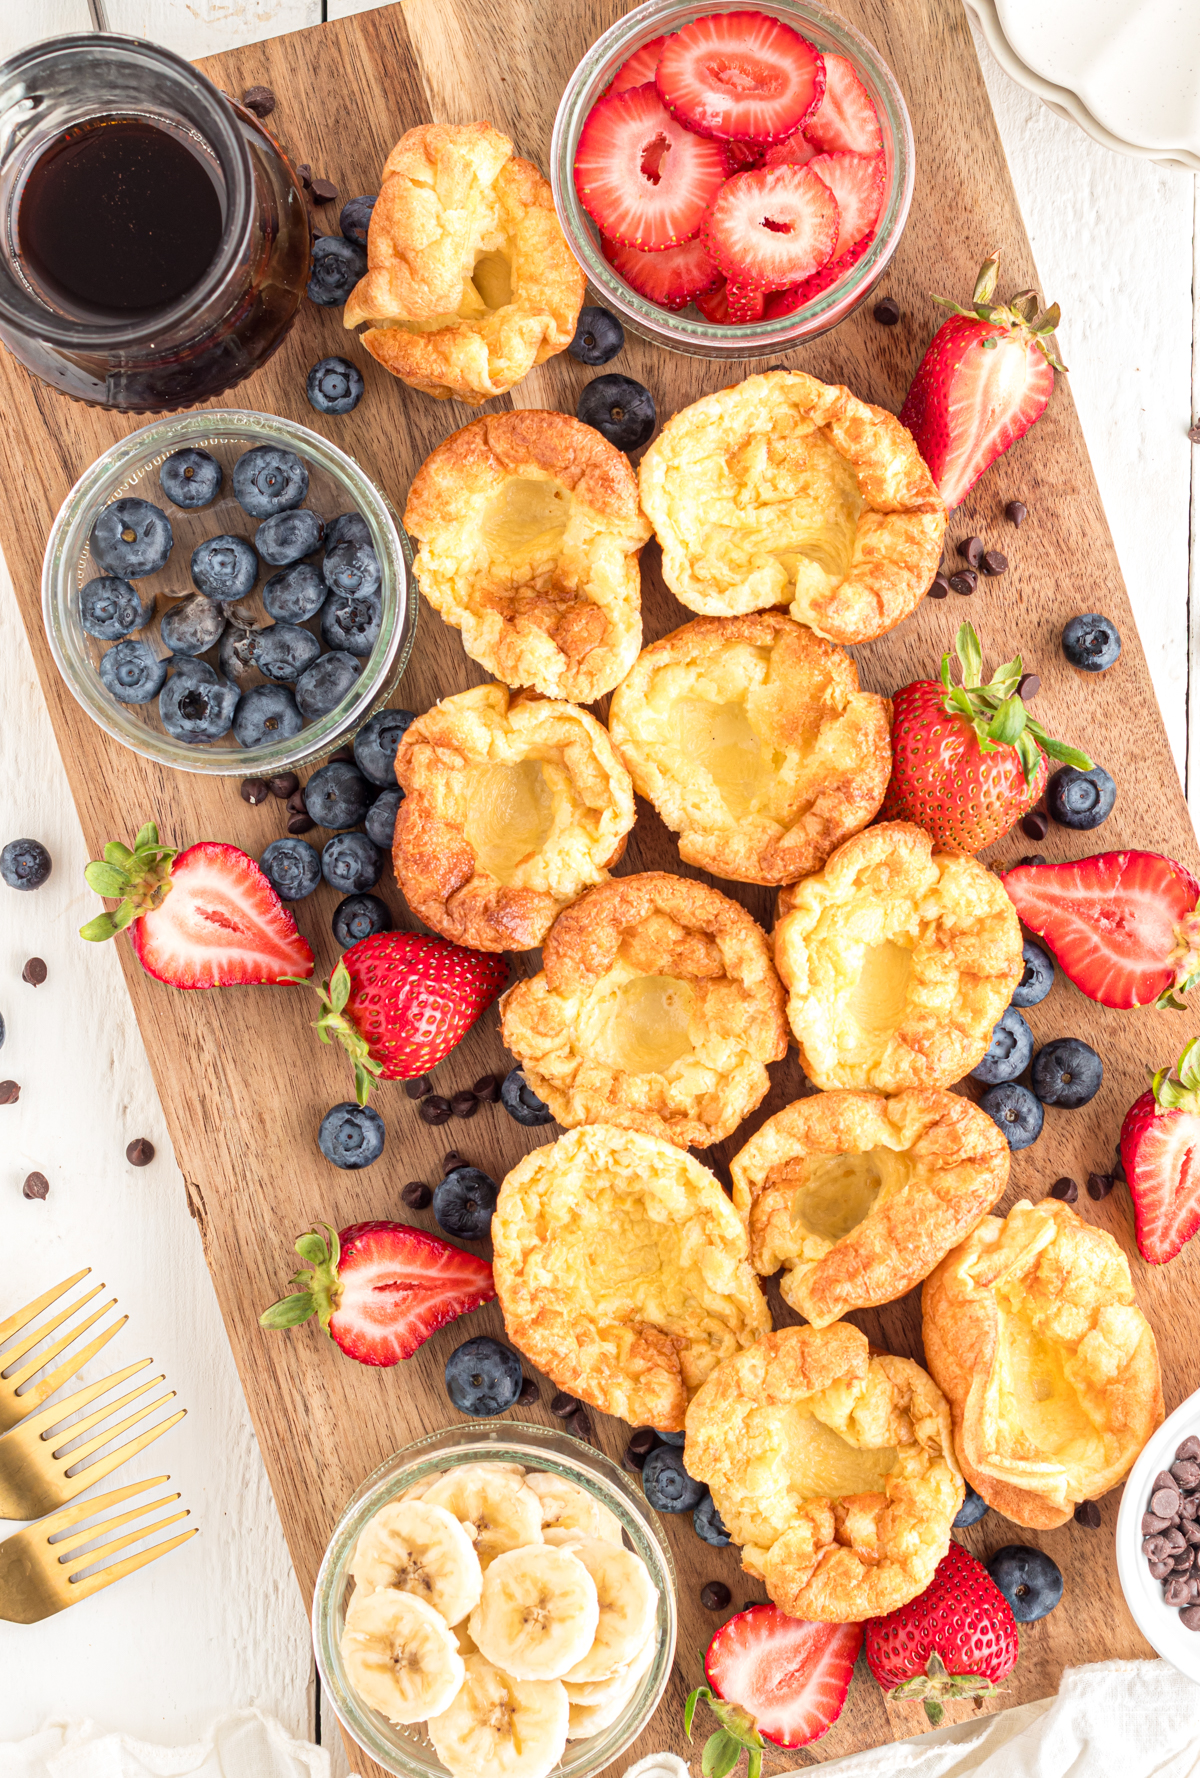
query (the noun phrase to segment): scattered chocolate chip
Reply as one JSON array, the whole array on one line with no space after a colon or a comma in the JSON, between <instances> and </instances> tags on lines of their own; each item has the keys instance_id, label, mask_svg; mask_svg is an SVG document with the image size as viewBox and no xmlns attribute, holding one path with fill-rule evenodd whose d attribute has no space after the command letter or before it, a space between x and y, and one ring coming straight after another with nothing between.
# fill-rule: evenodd
<instances>
[{"instance_id":1,"label":"scattered chocolate chip","mask_svg":"<svg viewBox=\"0 0 1200 1778\"><path fill-rule=\"evenodd\" d=\"M148 1165L155 1157L155 1147L148 1139L140 1138L131 1142L126 1149L126 1160L135 1167L142 1167Z\"/></svg>"},{"instance_id":2,"label":"scattered chocolate chip","mask_svg":"<svg viewBox=\"0 0 1200 1778\"><path fill-rule=\"evenodd\" d=\"M928 596L938 600L946 598L950 591L950 581L944 573L939 572L934 578L928 590Z\"/></svg>"},{"instance_id":3,"label":"scattered chocolate chip","mask_svg":"<svg viewBox=\"0 0 1200 1778\"><path fill-rule=\"evenodd\" d=\"M432 1084L428 1076L424 1075L404 1081L404 1090L409 1099L420 1099L432 1092Z\"/></svg>"},{"instance_id":4,"label":"scattered chocolate chip","mask_svg":"<svg viewBox=\"0 0 1200 1778\"><path fill-rule=\"evenodd\" d=\"M1182 1609L1179 1614L1179 1621L1187 1629L1191 1631L1200 1631L1200 1606L1193 1605ZM1200 427L1193 429L1200 435ZM1199 435L1194 442L1200 443Z\"/></svg>"},{"instance_id":5,"label":"scattered chocolate chip","mask_svg":"<svg viewBox=\"0 0 1200 1778\"><path fill-rule=\"evenodd\" d=\"M353 747L349 745L344 745L332 752L329 757L329 763L354 763Z\"/></svg>"},{"instance_id":6,"label":"scattered chocolate chip","mask_svg":"<svg viewBox=\"0 0 1200 1778\"><path fill-rule=\"evenodd\" d=\"M1030 838L1036 841L1044 839L1048 831L1049 821L1046 813L1036 809L1028 812L1021 820L1021 830Z\"/></svg>"},{"instance_id":7,"label":"scattered chocolate chip","mask_svg":"<svg viewBox=\"0 0 1200 1778\"><path fill-rule=\"evenodd\" d=\"M1150 1498L1150 1510L1158 1516L1170 1519L1179 1511L1180 1499L1178 1491L1173 1486L1169 1489L1159 1487Z\"/></svg>"},{"instance_id":8,"label":"scattered chocolate chip","mask_svg":"<svg viewBox=\"0 0 1200 1778\"><path fill-rule=\"evenodd\" d=\"M524 1377L517 1401L519 1405L528 1406L540 1402L540 1393L537 1383L532 1379Z\"/></svg>"},{"instance_id":9,"label":"scattered chocolate chip","mask_svg":"<svg viewBox=\"0 0 1200 1778\"><path fill-rule=\"evenodd\" d=\"M1008 502L1005 508L1005 516L1013 526L1019 528L1027 516L1027 508L1024 503L1018 500Z\"/></svg>"},{"instance_id":10,"label":"scattered chocolate chip","mask_svg":"<svg viewBox=\"0 0 1200 1778\"><path fill-rule=\"evenodd\" d=\"M432 1199L431 1189L421 1181L411 1181L402 1188L401 1196L402 1202L411 1209L418 1210L423 1210L429 1207Z\"/></svg>"},{"instance_id":11,"label":"scattered chocolate chip","mask_svg":"<svg viewBox=\"0 0 1200 1778\"><path fill-rule=\"evenodd\" d=\"M277 799L286 800L295 794L299 788L299 780L297 774L289 771L285 773L274 775L266 781L270 794Z\"/></svg>"},{"instance_id":12,"label":"scattered chocolate chip","mask_svg":"<svg viewBox=\"0 0 1200 1778\"><path fill-rule=\"evenodd\" d=\"M645 1458L658 1442L658 1436L654 1429L649 1427L642 1427L635 1430L631 1436L629 1442L630 1448Z\"/></svg>"},{"instance_id":13,"label":"scattered chocolate chip","mask_svg":"<svg viewBox=\"0 0 1200 1778\"><path fill-rule=\"evenodd\" d=\"M648 1452L636 1450L631 1443L626 1448L622 1456L622 1465L632 1473L640 1473L647 1459Z\"/></svg>"},{"instance_id":14,"label":"scattered chocolate chip","mask_svg":"<svg viewBox=\"0 0 1200 1778\"><path fill-rule=\"evenodd\" d=\"M1018 860L1018 864L1022 866L1041 866L1045 865L1047 861L1045 855L1036 853L1029 855L1025 855Z\"/></svg>"},{"instance_id":15,"label":"scattered chocolate chip","mask_svg":"<svg viewBox=\"0 0 1200 1778\"><path fill-rule=\"evenodd\" d=\"M1027 702L1037 696L1041 688L1040 676L1035 673L1027 673L1022 675L1018 682L1017 691L1022 700Z\"/></svg>"},{"instance_id":16,"label":"scattered chocolate chip","mask_svg":"<svg viewBox=\"0 0 1200 1778\"><path fill-rule=\"evenodd\" d=\"M1075 1507L1073 1516L1076 1523L1090 1529L1097 1529L1101 1523L1101 1512L1097 1502L1090 1500L1085 1500L1078 1503Z\"/></svg>"},{"instance_id":17,"label":"scattered chocolate chip","mask_svg":"<svg viewBox=\"0 0 1200 1778\"><path fill-rule=\"evenodd\" d=\"M997 577L1007 573L1009 565L1007 557L1001 552L994 550L987 550L983 555L980 565L984 573L991 577Z\"/></svg>"},{"instance_id":18,"label":"scattered chocolate chip","mask_svg":"<svg viewBox=\"0 0 1200 1778\"><path fill-rule=\"evenodd\" d=\"M961 596L971 596L976 589L977 580L973 571L968 570L950 575L949 584L953 591Z\"/></svg>"},{"instance_id":19,"label":"scattered chocolate chip","mask_svg":"<svg viewBox=\"0 0 1200 1778\"><path fill-rule=\"evenodd\" d=\"M589 1414L585 1408L581 1407L570 1417L568 1424L570 1430L574 1436L585 1442L594 1442L593 1426Z\"/></svg>"},{"instance_id":20,"label":"scattered chocolate chip","mask_svg":"<svg viewBox=\"0 0 1200 1778\"><path fill-rule=\"evenodd\" d=\"M467 1164L464 1159L457 1151L451 1150L446 1153L443 1158L443 1174L445 1175L460 1166Z\"/></svg>"},{"instance_id":21,"label":"scattered chocolate chip","mask_svg":"<svg viewBox=\"0 0 1200 1778\"><path fill-rule=\"evenodd\" d=\"M479 1101L473 1091L463 1090L454 1094L451 1098L450 1103L452 1114L457 1118L466 1120L474 1116L478 1109Z\"/></svg>"},{"instance_id":22,"label":"scattered chocolate chip","mask_svg":"<svg viewBox=\"0 0 1200 1778\"><path fill-rule=\"evenodd\" d=\"M297 786L286 798L286 807L292 813L307 813L303 791Z\"/></svg>"},{"instance_id":23,"label":"scattered chocolate chip","mask_svg":"<svg viewBox=\"0 0 1200 1778\"><path fill-rule=\"evenodd\" d=\"M295 836L302 835L311 831L317 825L307 813L290 814L287 824L287 834Z\"/></svg>"},{"instance_id":24,"label":"scattered chocolate chip","mask_svg":"<svg viewBox=\"0 0 1200 1778\"><path fill-rule=\"evenodd\" d=\"M873 317L878 324L889 327L897 324L901 317L901 310L895 299L889 296L883 298L874 305L873 312Z\"/></svg>"},{"instance_id":25,"label":"scattered chocolate chip","mask_svg":"<svg viewBox=\"0 0 1200 1778\"><path fill-rule=\"evenodd\" d=\"M243 105L260 118L265 118L271 114L276 106L276 96L270 88L260 85L249 87L244 93L242 99Z\"/></svg>"},{"instance_id":26,"label":"scattered chocolate chip","mask_svg":"<svg viewBox=\"0 0 1200 1778\"><path fill-rule=\"evenodd\" d=\"M299 163L296 167L296 173L302 184L306 189L311 184L312 176L312 171L311 166L307 163Z\"/></svg>"},{"instance_id":27,"label":"scattered chocolate chip","mask_svg":"<svg viewBox=\"0 0 1200 1778\"><path fill-rule=\"evenodd\" d=\"M29 1200L43 1200L48 1196L49 1185L45 1175L35 1171L30 1173L25 1180L22 1188L24 1197Z\"/></svg>"},{"instance_id":28,"label":"scattered chocolate chip","mask_svg":"<svg viewBox=\"0 0 1200 1778\"><path fill-rule=\"evenodd\" d=\"M338 196L338 188L331 182L325 179L312 179L310 188L313 201L321 205L335 201Z\"/></svg>"},{"instance_id":29,"label":"scattered chocolate chip","mask_svg":"<svg viewBox=\"0 0 1200 1778\"><path fill-rule=\"evenodd\" d=\"M240 787L240 793L242 800L253 806L257 806L265 802L270 794L269 786L263 778L251 777L243 780Z\"/></svg>"},{"instance_id":30,"label":"scattered chocolate chip","mask_svg":"<svg viewBox=\"0 0 1200 1778\"><path fill-rule=\"evenodd\" d=\"M1189 1435L1177 1448L1175 1454L1176 1460L1189 1460L1200 1461L1200 1438L1195 1435Z\"/></svg>"},{"instance_id":31,"label":"scattered chocolate chip","mask_svg":"<svg viewBox=\"0 0 1200 1778\"><path fill-rule=\"evenodd\" d=\"M1200 422L1196 422L1189 430L1187 435L1190 442L1200 445Z\"/></svg>"},{"instance_id":32,"label":"scattered chocolate chip","mask_svg":"<svg viewBox=\"0 0 1200 1778\"><path fill-rule=\"evenodd\" d=\"M431 1095L422 1099L418 1106L419 1116L430 1125L440 1125L447 1121L451 1115L450 1102L440 1095Z\"/></svg>"},{"instance_id":33,"label":"scattered chocolate chip","mask_svg":"<svg viewBox=\"0 0 1200 1778\"><path fill-rule=\"evenodd\" d=\"M756 1600L748 1600L743 1602L739 1608L740 1613L753 1609L759 1605L767 1602Z\"/></svg>"},{"instance_id":34,"label":"scattered chocolate chip","mask_svg":"<svg viewBox=\"0 0 1200 1778\"><path fill-rule=\"evenodd\" d=\"M1098 1173L1090 1173L1087 1182L1088 1195L1097 1202L1107 1196L1113 1189L1115 1182L1110 1175Z\"/></svg>"},{"instance_id":35,"label":"scattered chocolate chip","mask_svg":"<svg viewBox=\"0 0 1200 1778\"><path fill-rule=\"evenodd\" d=\"M550 1410L556 1417L565 1418L575 1413L580 1405L576 1398L562 1391L558 1391L552 1398L550 1404Z\"/></svg>"},{"instance_id":36,"label":"scattered chocolate chip","mask_svg":"<svg viewBox=\"0 0 1200 1778\"><path fill-rule=\"evenodd\" d=\"M957 546L957 552L968 564L971 569L978 569L984 554L984 544L981 538L973 535L959 542Z\"/></svg>"},{"instance_id":37,"label":"scattered chocolate chip","mask_svg":"<svg viewBox=\"0 0 1200 1778\"><path fill-rule=\"evenodd\" d=\"M13 1080L0 1081L0 1105L11 1104L18 1101L20 1094L20 1085Z\"/></svg>"},{"instance_id":38,"label":"scattered chocolate chip","mask_svg":"<svg viewBox=\"0 0 1200 1778\"><path fill-rule=\"evenodd\" d=\"M471 1089L477 1099L483 1102L494 1102L498 1100L500 1084L499 1079L496 1075L489 1074L482 1077L475 1083Z\"/></svg>"},{"instance_id":39,"label":"scattered chocolate chip","mask_svg":"<svg viewBox=\"0 0 1200 1778\"><path fill-rule=\"evenodd\" d=\"M1071 1204L1077 1201L1079 1193L1078 1183L1072 1178L1064 1176L1056 1180L1050 1189L1050 1196L1058 1200Z\"/></svg>"},{"instance_id":40,"label":"scattered chocolate chip","mask_svg":"<svg viewBox=\"0 0 1200 1778\"><path fill-rule=\"evenodd\" d=\"M718 1611L725 1609L731 1602L732 1595L729 1587L724 1582L715 1581L704 1584L700 1590L700 1601L707 1610Z\"/></svg>"},{"instance_id":41,"label":"scattered chocolate chip","mask_svg":"<svg viewBox=\"0 0 1200 1778\"><path fill-rule=\"evenodd\" d=\"M22 971L22 980L35 987L42 984L46 981L48 973L47 966L42 958L34 957L27 960Z\"/></svg>"}]
</instances>

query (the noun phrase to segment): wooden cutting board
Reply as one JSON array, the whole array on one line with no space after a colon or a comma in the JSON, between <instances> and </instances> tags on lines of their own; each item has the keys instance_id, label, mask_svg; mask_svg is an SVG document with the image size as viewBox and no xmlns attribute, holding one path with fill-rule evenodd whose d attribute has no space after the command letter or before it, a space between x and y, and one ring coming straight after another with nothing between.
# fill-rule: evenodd
<instances>
[{"instance_id":1,"label":"wooden cutting board","mask_svg":"<svg viewBox=\"0 0 1200 1778\"><path fill-rule=\"evenodd\" d=\"M317 1152L316 1123L349 1086L342 1059L315 1042L309 993L245 989L182 995L145 977L122 942L122 961L306 1603L327 1538L349 1494L393 1450L457 1419L442 1389L442 1366L464 1330L446 1328L399 1371L358 1368L310 1327L286 1336L261 1332L256 1316L287 1284L294 1237L316 1217L344 1224L402 1212L400 1189L411 1178L436 1182L450 1147L498 1177L551 1132L522 1130L497 1107L431 1131L396 1082L377 1094L389 1135L384 1158L363 1175L336 1173ZM1106 764L1119 784L1116 811L1093 843L1055 828L1040 849L1054 859L1127 844L1166 851L1200 871L1200 861L1069 391L1062 377L1045 418L982 482L951 523L947 546L976 531L1009 556L1012 570L970 600L929 601L893 635L856 651L865 684L884 691L932 672L964 614L976 624L993 663L1018 647L1042 680L1038 719ZM556 100L583 51L625 8L620 0L411 0L210 59L204 70L233 94L261 82L279 95L272 123L291 152L350 195L377 189L380 165L399 134L421 121L489 118L545 168ZM881 289L900 302L902 323L885 330L866 311L786 361L895 410L939 317L929 292L966 296L986 251L1001 249L1003 295L1037 280L960 0L842 0L841 10L883 51L910 103L917 144L917 183L907 231ZM240 800L236 782L169 773L108 741L76 705L56 671L41 627L39 581L42 548L55 512L75 479L106 447L144 422L73 405L0 352L3 482L0 533L91 852L152 816L172 843L223 837L258 855L285 827L282 803L252 809ZM1103 1012L1062 982L1028 1017L1038 1039L1080 1033L1104 1056L1105 1085L1086 1110L1048 1113L1042 1140L1015 1160L1008 1203L1109 1165L1122 1114L1144 1085L1146 1065L1166 1062L1196 1027L1191 1016ZM267 368L223 402L292 416L351 450L402 510L415 467L469 412L410 391L366 361L367 395L354 415L322 420L304 400L304 372L320 355L351 350L338 313L306 305L295 331ZM1102 1527L1023 1535L993 1513L963 1539L984 1556L1012 1538L1044 1545L1065 1572L1066 1600L1051 1617L1022 1631L1021 1659L998 1704L1050 1695L1067 1664L1151 1654L1123 1604L1111 1549L1119 1494L1104 1500ZM1160 1344L1168 1411L1200 1384L1200 1357L1188 1304L1200 1289L1200 1242L1158 1271L1137 1257L1129 1196L1123 1186L1098 1205L1082 1195L1079 1212L1121 1241ZM681 1721L683 1698L702 1675L698 1654L721 1619L699 1605L702 1582L724 1578L737 1604L764 1594L740 1575L735 1553L702 1545L686 1516L667 1525L680 1580L680 1630L676 1671L655 1719L612 1773L642 1753L671 1747L688 1757ZM771 1774L922 1731L919 1705L888 1705L862 1664L839 1722L814 1749L767 1755ZM486 677L464 656L457 635L426 609L398 700L417 711ZM661 420L739 373L631 341L614 365L652 388ZM1125 641L1120 664L1098 681L1071 672L1057 647L1067 617L1098 608L1116 619ZM446 1094L508 1065L493 1010L436 1073ZM527 377L510 404L571 410L590 372L564 355ZM643 805L621 870L664 869L692 876L654 813ZM921 1358L917 1293L858 1321L880 1347ZM771 1097L736 1137L704 1157L719 1170L764 1117L799 1095L802 1079L794 1056L773 1068ZM688 618L662 586L654 545L643 557L647 642ZM336 897L325 888L296 910L324 975L338 956L328 925ZM769 926L772 892L720 883ZM618 1458L628 1429L596 1416L598 1442ZM1019 496L1030 510L1019 533L1003 522L1004 503ZM401 923L411 924L390 875L382 887ZM1033 847L1018 835L995 849L1008 861ZM494 1304L469 1329L502 1331ZM529 1416L548 1422L549 1386ZM772 1291L778 1324L795 1319ZM378 1770L352 1749L358 1771Z\"/></svg>"}]
</instances>

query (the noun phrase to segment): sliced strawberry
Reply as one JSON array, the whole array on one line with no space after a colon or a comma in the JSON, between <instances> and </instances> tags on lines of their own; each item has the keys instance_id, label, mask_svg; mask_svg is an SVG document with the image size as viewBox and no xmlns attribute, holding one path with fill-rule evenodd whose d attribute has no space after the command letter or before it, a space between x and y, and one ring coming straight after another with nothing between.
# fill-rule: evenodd
<instances>
[{"instance_id":1,"label":"sliced strawberry","mask_svg":"<svg viewBox=\"0 0 1200 1778\"><path fill-rule=\"evenodd\" d=\"M718 325L732 325L732 318L729 312L726 281L722 275L720 281L712 291L699 295L695 300L695 306L710 323Z\"/></svg>"},{"instance_id":2,"label":"sliced strawberry","mask_svg":"<svg viewBox=\"0 0 1200 1778\"><path fill-rule=\"evenodd\" d=\"M1109 1008L1128 1009L1160 1001L1172 1005L1175 992L1185 992L1196 982L1200 884L1181 864L1160 855L1138 851L1117 851L1058 864L1016 866L1001 878L1023 923L1044 940L1071 981L1088 997Z\"/></svg>"},{"instance_id":3,"label":"sliced strawberry","mask_svg":"<svg viewBox=\"0 0 1200 1778\"><path fill-rule=\"evenodd\" d=\"M657 36L639 47L622 65L605 91L610 94L619 92L654 81L663 46L667 40L665 36Z\"/></svg>"},{"instance_id":4,"label":"sliced strawberry","mask_svg":"<svg viewBox=\"0 0 1200 1778\"><path fill-rule=\"evenodd\" d=\"M740 325L752 323L762 319L764 311L764 296L761 289L741 285L732 280L726 280L725 297L728 319L731 324Z\"/></svg>"},{"instance_id":5,"label":"sliced strawberry","mask_svg":"<svg viewBox=\"0 0 1200 1778\"><path fill-rule=\"evenodd\" d=\"M654 253L641 252L634 248L623 246L602 236L601 244L605 257L617 272L635 291L668 310L678 310L716 287L722 280L721 273L698 238L681 246Z\"/></svg>"},{"instance_id":6,"label":"sliced strawberry","mask_svg":"<svg viewBox=\"0 0 1200 1778\"><path fill-rule=\"evenodd\" d=\"M832 257L838 260L874 229L883 202L884 190L883 156L867 157L846 153L820 154L809 163L811 170L827 184L833 193L839 207L839 230Z\"/></svg>"},{"instance_id":7,"label":"sliced strawberry","mask_svg":"<svg viewBox=\"0 0 1200 1778\"><path fill-rule=\"evenodd\" d=\"M1146 1262L1159 1265L1172 1259L1200 1228L1200 1041L1193 1039L1181 1053L1174 1076L1169 1067L1156 1072L1150 1089L1143 1093L1126 1114L1120 1134L1120 1159L1135 1207L1137 1245Z\"/></svg>"},{"instance_id":8,"label":"sliced strawberry","mask_svg":"<svg viewBox=\"0 0 1200 1778\"><path fill-rule=\"evenodd\" d=\"M781 289L805 279L830 260L839 225L838 205L829 187L807 167L782 166L737 174L725 182L705 220L702 233L712 257L729 280L764 290Z\"/></svg>"},{"instance_id":9,"label":"sliced strawberry","mask_svg":"<svg viewBox=\"0 0 1200 1778\"><path fill-rule=\"evenodd\" d=\"M813 45L781 21L756 11L717 12L695 19L666 41L655 77L664 102L690 129L704 136L772 142L800 127L821 102L825 84L823 56Z\"/></svg>"},{"instance_id":10,"label":"sliced strawberry","mask_svg":"<svg viewBox=\"0 0 1200 1778\"><path fill-rule=\"evenodd\" d=\"M764 306L764 319L776 319L798 311L807 306L826 290L836 284L864 255L875 238L872 230L845 254L827 264L800 284L767 295Z\"/></svg>"},{"instance_id":11,"label":"sliced strawberry","mask_svg":"<svg viewBox=\"0 0 1200 1778\"><path fill-rule=\"evenodd\" d=\"M727 177L721 146L689 132L666 111L652 83L602 97L591 110L581 130L573 173L580 203L610 240L648 252L676 246L695 238L705 212Z\"/></svg>"},{"instance_id":12,"label":"sliced strawberry","mask_svg":"<svg viewBox=\"0 0 1200 1778\"><path fill-rule=\"evenodd\" d=\"M789 1617L772 1604L759 1604L737 1614L716 1631L705 1656L705 1675L717 1699L741 1707L763 1737L785 1748L805 1745L823 1735L841 1713L863 1637L863 1625L812 1622Z\"/></svg>"},{"instance_id":13,"label":"sliced strawberry","mask_svg":"<svg viewBox=\"0 0 1200 1778\"><path fill-rule=\"evenodd\" d=\"M809 141L804 133L798 130L788 137L769 146L761 164L767 166L789 165L802 166L809 164L820 151Z\"/></svg>"},{"instance_id":14,"label":"sliced strawberry","mask_svg":"<svg viewBox=\"0 0 1200 1778\"><path fill-rule=\"evenodd\" d=\"M850 62L845 57L830 55L825 57L826 77L825 89L820 105L804 125L806 135L819 149L829 152L847 152L870 156L882 152L882 136L875 106Z\"/></svg>"},{"instance_id":15,"label":"sliced strawberry","mask_svg":"<svg viewBox=\"0 0 1200 1778\"><path fill-rule=\"evenodd\" d=\"M292 1279L303 1288L264 1311L259 1324L272 1329L295 1327L316 1314L323 1328L345 1354L368 1366L389 1367L411 1356L434 1331L494 1298L496 1294L491 1264L421 1230L385 1220L355 1224L336 1234L329 1225L322 1225L329 1240L315 1229L300 1238L295 1248L310 1266Z\"/></svg>"},{"instance_id":16,"label":"sliced strawberry","mask_svg":"<svg viewBox=\"0 0 1200 1778\"><path fill-rule=\"evenodd\" d=\"M722 141L722 147L729 176L741 171L751 170L763 164L770 145L761 141Z\"/></svg>"}]
</instances>

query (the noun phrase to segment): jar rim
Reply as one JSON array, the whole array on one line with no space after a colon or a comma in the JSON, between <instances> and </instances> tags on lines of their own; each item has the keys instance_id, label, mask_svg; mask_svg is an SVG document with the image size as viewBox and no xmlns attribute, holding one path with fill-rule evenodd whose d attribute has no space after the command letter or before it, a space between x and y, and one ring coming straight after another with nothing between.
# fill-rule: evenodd
<instances>
[{"instance_id":1,"label":"jar rim","mask_svg":"<svg viewBox=\"0 0 1200 1778\"><path fill-rule=\"evenodd\" d=\"M141 39L116 33L70 33L40 41L0 64L0 142L7 133L2 113L28 95L28 84L58 59L84 52L90 60L117 55L165 72L194 95L203 122L188 116L218 160L225 179L225 214L217 254L200 280L173 303L132 321L95 323L80 319L64 320L30 294L13 275L4 254L0 252L0 318L18 331L30 333L52 345L68 347L84 355L116 350L135 352L181 330L217 296L237 266L251 234L253 219L253 178L249 150L239 128L231 99L179 54ZM86 115L122 115L118 102L108 114L100 110Z\"/></svg>"}]
</instances>

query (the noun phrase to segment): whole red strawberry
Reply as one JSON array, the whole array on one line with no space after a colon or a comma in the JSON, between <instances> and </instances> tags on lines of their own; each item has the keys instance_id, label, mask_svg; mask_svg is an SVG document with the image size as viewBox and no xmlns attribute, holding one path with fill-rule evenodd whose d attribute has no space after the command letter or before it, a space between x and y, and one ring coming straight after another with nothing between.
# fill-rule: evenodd
<instances>
[{"instance_id":1,"label":"whole red strawberry","mask_svg":"<svg viewBox=\"0 0 1200 1778\"><path fill-rule=\"evenodd\" d=\"M341 1041L354 1066L357 1103L367 1104L372 1079L412 1079L430 1070L451 1051L501 990L509 969L502 957L458 946L440 937L393 931L364 938L346 951L328 981L319 988L324 1009L315 1026L323 1042Z\"/></svg>"},{"instance_id":2,"label":"whole red strawberry","mask_svg":"<svg viewBox=\"0 0 1200 1778\"><path fill-rule=\"evenodd\" d=\"M952 1542L929 1587L913 1601L886 1616L866 1622L865 1651L870 1670L881 1687L896 1698L921 1698L929 1721L936 1726L944 1718L944 1701L991 1694L1017 1663L1019 1649L1016 1623L1011 1607L982 1564L959 1545Z\"/></svg>"},{"instance_id":3,"label":"whole red strawberry","mask_svg":"<svg viewBox=\"0 0 1200 1778\"><path fill-rule=\"evenodd\" d=\"M1087 771L1092 765L1085 755L1048 736L1027 713L1017 689L1023 671L1020 654L999 669L989 683L981 683L982 654L974 628L964 622L955 638L962 683L952 684L949 655L942 656L941 681L919 681L902 688L893 698L892 773L880 819L910 821L923 828L941 849L972 855L1002 836L1032 807L1044 790L1048 773L1047 756Z\"/></svg>"},{"instance_id":4,"label":"whole red strawberry","mask_svg":"<svg viewBox=\"0 0 1200 1778\"><path fill-rule=\"evenodd\" d=\"M1137 1246L1146 1262L1159 1265L1172 1259L1200 1228L1200 1039L1193 1039L1182 1052L1175 1071L1165 1067L1154 1074L1150 1088L1138 1098L1125 1116L1120 1135L1120 1159L1134 1204Z\"/></svg>"},{"instance_id":5,"label":"whole red strawberry","mask_svg":"<svg viewBox=\"0 0 1200 1778\"><path fill-rule=\"evenodd\" d=\"M992 303L998 275L998 255L993 254L982 266L969 309L940 297L934 300L956 311L938 330L918 368L898 418L914 438L948 508L957 506L986 468L1024 434L1044 410L1053 387L1055 369L1064 370L1049 343L1061 315L1057 304L1041 312L1035 291L1023 291L1005 305Z\"/></svg>"}]
</instances>

